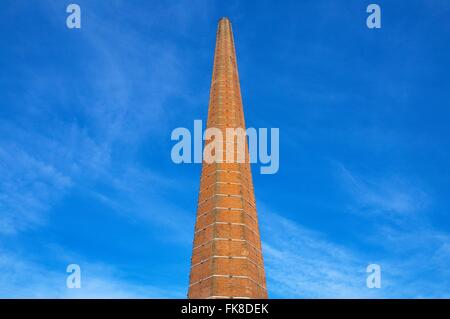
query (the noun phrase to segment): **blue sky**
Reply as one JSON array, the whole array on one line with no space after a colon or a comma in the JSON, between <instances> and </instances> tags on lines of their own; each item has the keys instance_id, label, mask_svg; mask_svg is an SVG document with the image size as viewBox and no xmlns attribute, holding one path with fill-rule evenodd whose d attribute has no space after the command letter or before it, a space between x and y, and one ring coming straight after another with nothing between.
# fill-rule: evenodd
<instances>
[{"instance_id":1,"label":"blue sky","mask_svg":"<svg viewBox=\"0 0 450 319\"><path fill-rule=\"evenodd\" d=\"M280 171L274 175L260 175L258 165L254 165L254 180L270 298L365 297L450 297L450 135L449 120L450 78L450 2L442 0L376 1L382 8L382 29L370 31L365 25L367 1L118 1L77 1L82 11L82 30L70 30L65 26L67 1L35 1L2 1L0 13L0 262L0 297L131 297L182 298L186 297L200 169L198 164L175 165L170 159L171 131L177 127L192 128L194 119L206 119L217 19L228 15L233 24L247 126L280 128ZM382 265L382 289L367 289L365 268L372 262ZM66 265L77 262L82 270L82 289L66 289Z\"/></svg>"}]
</instances>

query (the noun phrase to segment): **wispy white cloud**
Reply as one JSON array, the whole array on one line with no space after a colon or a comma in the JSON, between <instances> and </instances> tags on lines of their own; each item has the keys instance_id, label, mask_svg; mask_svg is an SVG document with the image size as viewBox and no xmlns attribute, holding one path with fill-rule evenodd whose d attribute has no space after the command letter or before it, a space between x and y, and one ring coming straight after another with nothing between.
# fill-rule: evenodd
<instances>
[{"instance_id":1,"label":"wispy white cloud","mask_svg":"<svg viewBox=\"0 0 450 319\"><path fill-rule=\"evenodd\" d=\"M401 234L397 232L391 236L403 235L393 247L385 241L381 233L373 234L379 241L369 243L382 249L382 253L363 249L369 242L354 243L351 247L336 243L335 239L320 232L309 229L279 215L266 212L262 226L264 237L263 250L269 291L279 297L294 298L435 298L449 297L450 273L447 266L450 261L448 251L450 236L433 232L418 234ZM372 263L380 264L382 272L382 289L370 289L366 287L366 266ZM420 239L416 236L427 236Z\"/></svg>"},{"instance_id":2,"label":"wispy white cloud","mask_svg":"<svg viewBox=\"0 0 450 319\"><path fill-rule=\"evenodd\" d=\"M70 186L72 182L70 177L59 171L51 164L41 161L22 150L11 147L7 149L4 145L0 145L0 233L9 234L38 225L42 222L45 217L40 214L49 208L50 203Z\"/></svg>"},{"instance_id":3,"label":"wispy white cloud","mask_svg":"<svg viewBox=\"0 0 450 319\"><path fill-rule=\"evenodd\" d=\"M77 262L81 268L81 288L67 288L66 281L68 274L65 268L66 264L60 263L60 269L51 268L44 266L10 252L0 251L0 293L0 297L5 298L185 298L185 291L184 287L169 287L163 288L146 284L142 284L127 280L121 272L117 268L101 263L94 263L76 258Z\"/></svg>"},{"instance_id":4,"label":"wispy white cloud","mask_svg":"<svg viewBox=\"0 0 450 319\"><path fill-rule=\"evenodd\" d=\"M264 222L261 227L265 236L263 246L269 291L273 292L280 296L285 296L289 298L344 298L373 297L380 296L379 291L366 288L366 275L365 271L369 260L365 259L357 252L335 243L319 232L308 229L293 221L276 214L264 211Z\"/></svg>"},{"instance_id":5,"label":"wispy white cloud","mask_svg":"<svg viewBox=\"0 0 450 319\"><path fill-rule=\"evenodd\" d=\"M377 178L370 178L366 176L360 176L351 172L341 164L337 164L337 174L343 187L352 197L352 211L363 214L383 214L384 218L397 218L406 217L411 218L411 214L419 214L424 212L430 204L429 196L420 186L406 179L397 176Z\"/></svg>"},{"instance_id":6,"label":"wispy white cloud","mask_svg":"<svg viewBox=\"0 0 450 319\"><path fill-rule=\"evenodd\" d=\"M164 227L167 231L159 234L159 239L166 241L175 242L184 244L191 243L192 239L192 229L185 226L194 223L194 214L171 200L174 193L179 192L181 193L185 191L185 186L195 184L191 181L179 179L175 180L169 177L144 169L145 168L129 167L125 171L120 174L112 175L108 180L108 185L114 189L114 194L105 194L91 190L90 194L112 209L118 214L126 218L136 219L148 222L159 227Z\"/></svg>"},{"instance_id":7,"label":"wispy white cloud","mask_svg":"<svg viewBox=\"0 0 450 319\"><path fill-rule=\"evenodd\" d=\"M450 235L434 227L428 215L432 205L431 196L417 183L412 184L405 178L384 178L374 179L351 171L340 164L337 171L339 185L350 195L347 209L343 214L351 213L357 221L363 220L367 227L355 229L352 224L346 229L355 241L350 245L339 243L335 234L307 228L299 223L272 212L270 208L259 205L264 243L264 253L269 290L280 296L304 298L413 298L448 297L450 282L449 259ZM382 273L382 289L370 289L366 287L366 266L371 263L381 264Z\"/></svg>"},{"instance_id":8,"label":"wispy white cloud","mask_svg":"<svg viewBox=\"0 0 450 319\"><path fill-rule=\"evenodd\" d=\"M152 218L147 218L151 200L153 209L180 211L175 204L160 198L158 204L156 195L152 196L157 190L178 185L166 177L158 174L149 167L145 168L135 162L136 152L148 141L169 138L161 135L171 111L165 108L168 99L175 97L189 99L184 88L189 71L184 65L185 53L169 40L153 35L151 27L157 30L160 26L137 8L124 7L120 1L108 5L105 10L124 10L118 19L131 16L140 18L137 25L124 22L119 29L114 19L105 19L102 15L103 10L87 10L92 4L83 5L83 18L89 22L89 31L80 33L78 40L84 44L76 49L89 51L88 61L80 54L81 67L73 70L72 77L47 69L17 65L17 78L27 90L15 100L14 120L0 119L0 185L2 192L0 199L0 233L12 233L44 223L47 219L47 212L73 185L90 189L94 183L101 183L115 188L120 194L121 203L114 197L114 204L138 217L143 217L154 223L163 222L167 224L167 219L157 218L157 212L151 212ZM178 22L187 30L197 13L182 12L178 6L157 7L161 16L170 16L171 11L184 18ZM41 8L47 13L49 22L60 23L60 4L48 2ZM150 28L145 34L135 28L145 21L150 21ZM147 202L139 192L144 191L144 182L147 193ZM108 201L108 195L97 193L98 197Z\"/></svg>"},{"instance_id":9,"label":"wispy white cloud","mask_svg":"<svg viewBox=\"0 0 450 319\"><path fill-rule=\"evenodd\" d=\"M152 28L143 33L133 28L137 25L153 27L156 22L137 8L120 17L136 17L135 13L139 12L140 21L132 27L125 21L118 29L116 22L96 15L104 10L84 10L84 17L90 24L90 32L83 32L78 41L84 42L77 50L88 50L88 60L80 52L80 61L74 61L73 73L56 72L51 68L34 68L28 64L17 65L16 79L25 88L11 103L11 117L0 119L0 236L9 240L13 234L20 241L20 233L52 221L49 211L73 189L82 190L109 207L127 221L137 221L161 230L160 240L191 243L192 229L185 228L193 214L182 209L165 195L178 190L182 181L160 173L153 165L159 166L158 161L150 161L145 167L136 160L136 155L148 142L157 147L161 140L170 141L170 136L163 135L174 110L166 108L166 103L173 98L190 101L195 100L185 89L185 81L189 76L189 70L185 61L186 54L166 38L152 38ZM14 253L0 250L0 297L114 298L119 297L156 298L185 297L185 288L144 284L131 280L119 268L99 262L91 262L81 257L73 258L83 268L82 289L67 289L65 271ZM60 25L60 6L48 1L48 19ZM185 16L184 22L186 30L193 17L186 12L177 12ZM159 8L170 15L172 8ZM10 249L17 244L8 241Z\"/></svg>"}]
</instances>

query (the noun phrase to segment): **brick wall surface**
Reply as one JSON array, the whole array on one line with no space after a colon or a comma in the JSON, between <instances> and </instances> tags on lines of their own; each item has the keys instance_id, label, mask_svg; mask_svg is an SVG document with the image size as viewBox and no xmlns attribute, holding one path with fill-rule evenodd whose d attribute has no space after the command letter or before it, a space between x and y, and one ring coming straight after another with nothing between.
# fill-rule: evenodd
<instances>
[{"instance_id":1,"label":"brick wall surface","mask_svg":"<svg viewBox=\"0 0 450 319\"><path fill-rule=\"evenodd\" d=\"M239 154L244 156L244 161L209 163L203 162L191 262L189 293L188 298L268 298L267 292L260 236L259 232L253 185L248 154L248 146L243 150L228 140L235 160ZM225 143L226 128L245 128L245 124L231 23L228 18L222 18L218 24L207 126L221 129ZM222 150L225 157L227 144Z\"/></svg>"}]
</instances>

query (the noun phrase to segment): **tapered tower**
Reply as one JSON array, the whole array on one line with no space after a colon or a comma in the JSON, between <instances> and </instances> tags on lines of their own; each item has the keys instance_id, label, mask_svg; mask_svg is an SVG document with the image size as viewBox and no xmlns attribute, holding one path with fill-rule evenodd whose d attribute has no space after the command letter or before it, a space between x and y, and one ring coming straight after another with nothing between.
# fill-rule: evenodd
<instances>
[{"instance_id":1,"label":"tapered tower","mask_svg":"<svg viewBox=\"0 0 450 319\"><path fill-rule=\"evenodd\" d=\"M238 139L227 140L222 150L225 155L226 147L232 147L236 156L233 162L227 161L210 163L203 161L202 169L190 273L188 298L268 298L265 275L252 178L249 161L247 140L245 143L245 161L238 161L238 152L243 149L235 147ZM241 128L245 130L245 125L238 73L234 43L231 24L228 18L221 18L218 24L208 115L207 128L217 128L222 131L225 140L226 128Z\"/></svg>"}]
</instances>

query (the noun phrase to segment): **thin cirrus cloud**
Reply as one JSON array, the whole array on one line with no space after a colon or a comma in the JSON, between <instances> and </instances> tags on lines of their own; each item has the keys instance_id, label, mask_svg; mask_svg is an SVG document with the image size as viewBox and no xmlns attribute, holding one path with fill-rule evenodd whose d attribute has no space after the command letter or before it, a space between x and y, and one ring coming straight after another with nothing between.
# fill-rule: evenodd
<instances>
[{"instance_id":1,"label":"thin cirrus cloud","mask_svg":"<svg viewBox=\"0 0 450 319\"><path fill-rule=\"evenodd\" d=\"M169 287L163 288L134 282L126 278L122 272L112 266L101 263L92 263L75 258L80 263L81 271L81 289L71 289L66 286L67 273L46 267L14 253L0 250L0 272L3 274L0 277L0 297L5 298L180 298L184 297L184 287ZM69 258L65 264L68 264Z\"/></svg>"},{"instance_id":2,"label":"thin cirrus cloud","mask_svg":"<svg viewBox=\"0 0 450 319\"><path fill-rule=\"evenodd\" d=\"M362 211L370 213L382 213L385 217L389 217L393 218L407 214L421 213L428 208L430 199L426 192L419 188L417 184L414 184L406 179L399 176L376 178L360 177L341 164L337 164L336 171L339 179L346 192L352 196L355 211Z\"/></svg>"},{"instance_id":3,"label":"thin cirrus cloud","mask_svg":"<svg viewBox=\"0 0 450 319\"><path fill-rule=\"evenodd\" d=\"M1 233L14 233L44 223L47 219L46 212L73 186L88 185L100 181L111 184L129 177L129 171L143 170L141 176L149 176L148 170L135 164L134 153L145 140L159 134L162 126L166 125L163 119L165 101L181 90L183 76L180 74L181 52L169 42L148 41L124 24L120 30L115 29L113 23L95 15L96 10L86 10L85 18L90 22L91 32L83 33L78 40L83 42L82 49L90 52L90 58L78 71L72 69L73 80L61 73L55 73L52 69L35 71L27 65L16 65L18 79L27 89L15 102L14 121L1 119L0 157L2 178L0 179L2 216L0 227ZM47 20L59 23L57 11L60 7L52 3L46 3ZM77 82L80 77L90 79ZM155 177L147 185L154 185ZM133 57L124 60L124 56ZM124 40L119 43L116 38Z\"/></svg>"},{"instance_id":4,"label":"thin cirrus cloud","mask_svg":"<svg viewBox=\"0 0 450 319\"><path fill-rule=\"evenodd\" d=\"M349 195L347 206L342 213L352 215L354 220L367 226L354 228L352 222L345 230L353 239L352 245L343 245L337 235L302 225L295 221L273 212L271 208L259 205L262 224L263 246L269 290L275 297L286 296L302 298L393 298L449 297L448 288L450 282L450 272L448 271L450 239L449 234L434 227L428 215L431 204L431 196L404 177L395 179L387 177L375 179L368 177L367 174L356 173L343 165L335 166L338 186ZM381 264L382 273L382 289L370 289L366 287L366 266L371 263Z\"/></svg>"},{"instance_id":5,"label":"thin cirrus cloud","mask_svg":"<svg viewBox=\"0 0 450 319\"><path fill-rule=\"evenodd\" d=\"M445 256L450 240L450 235L433 222L434 207L439 207L438 203L434 203L431 193L419 180L396 174L392 177L388 172L379 172L377 179L367 174L356 173L343 165L338 165L339 182L343 190L350 195L348 204L349 210L354 216L362 219L367 226L360 238L363 244L372 246L378 249L378 253L372 253L385 267L387 276L393 280L393 284L386 292L388 297L420 297L425 296L444 297L449 295L445 287L450 284L450 273L447 268L448 260Z\"/></svg>"},{"instance_id":6,"label":"thin cirrus cloud","mask_svg":"<svg viewBox=\"0 0 450 319\"><path fill-rule=\"evenodd\" d=\"M157 227L161 232L159 239L172 244L190 243L191 231L189 213L168 199L165 195L191 183L158 173L157 167L144 165L138 161L136 154L145 143L165 141L168 137L162 134L168 124L166 102L174 97L192 100L185 92L184 82L189 73L188 67L181 68L184 53L170 41L149 40L148 36L128 27L125 22L120 29L115 28L113 21L102 21L94 13L100 10L86 10L84 17L91 22L91 32L81 33L75 41L65 41L48 51L49 60L11 64L13 71L9 83L20 82L24 92L9 92L4 100L11 112L0 119L0 235L4 240L0 253L0 296L26 298L34 297L81 298L152 297L157 298L184 297L185 291L176 287L165 288L148 278L143 281L129 279L122 269L134 266L128 261L103 261L89 250L83 251L77 243L74 248L80 256L75 259L82 267L82 289L67 289L65 267L70 260L64 260L55 265L55 254L51 252L32 257L33 253L18 255L15 250L27 250L31 243L25 239L29 233L40 233L40 241L34 245L51 244L53 239L47 238L45 229L51 228L54 218L74 218L67 213L53 210L71 193L80 190L92 200L102 204L131 225L137 221L152 232ZM60 59L54 55L60 48L74 51L77 58L56 71L54 64ZM59 23L60 6L49 2L44 9L46 19L55 24ZM30 55L39 55L41 49L32 45L28 49ZM187 16L183 23L190 23Z\"/></svg>"},{"instance_id":7,"label":"thin cirrus cloud","mask_svg":"<svg viewBox=\"0 0 450 319\"><path fill-rule=\"evenodd\" d=\"M11 234L42 224L45 218L41 214L50 208L51 204L72 184L71 178L62 174L50 164L41 161L22 150L16 148L12 146L5 148L3 144L0 148L0 174L2 177L0 181L0 208L1 212L0 227L0 233L7 234Z\"/></svg>"},{"instance_id":8,"label":"thin cirrus cloud","mask_svg":"<svg viewBox=\"0 0 450 319\"><path fill-rule=\"evenodd\" d=\"M161 276L153 266L152 254L162 250L166 263L156 258L167 276L187 285L188 263L191 243L195 201L192 197L198 181L184 175L174 176L162 170L156 152L169 141L169 130L192 118L199 109L206 111L208 79L199 84L210 69L214 39L214 5L211 1L170 3L148 7L128 6L125 0L106 4L90 1L81 3L83 14L83 29L72 32L65 29L65 4L47 0L36 7L19 4L6 12L27 17L33 23L40 22L40 28L2 28L12 33L2 53L12 62L5 66L7 76L0 78L3 93L0 126L0 241L8 248L0 251L0 295L24 297L164 297L185 296L177 287L166 289L155 281ZM295 200L288 208L290 214L270 213L271 209L259 209L270 296L283 297L448 297L450 236L431 221L436 201L427 187L409 177L381 172L373 175L339 163L334 172L339 203L329 203L336 215L328 218L351 220L346 231L353 242L318 224L303 225L301 211L295 216ZM394 144L405 144L410 138L395 139L392 128L380 125L380 129L365 125L375 112L382 123L394 115L383 99L387 84L389 98L405 102L405 89L411 87L418 93L423 86L397 86L398 78L386 79L385 72L355 53L350 46L337 57L348 62L337 69L324 57L338 51L316 39L303 43L302 28L298 28L283 44L282 55L300 51L301 72L295 72L281 59L254 64L265 75L257 80L269 79L269 88L289 97L295 96L308 103L286 102L290 110L298 110L297 105L312 105L304 117L294 113L288 117L296 120L293 136L303 128L302 139L330 141L330 119L343 125L331 134L357 150L392 149ZM76 213L82 215L88 238L97 225L89 223L96 218L101 226L109 222L126 221L105 235L107 242L118 229L129 241L133 234L125 232L132 220L144 225L142 232L172 243L157 248L153 243L142 249L141 234L132 244L120 238L109 246L100 240L83 245L83 235L66 238L66 234L45 233L69 225ZM74 245L79 257L85 276L83 290L65 289L65 266L70 258L55 267L51 265L58 254L49 253L34 261L32 252L39 245L26 240L37 231L44 245L56 237ZM358 84L362 77L375 80L374 96L383 90L373 112L365 92L332 83L297 84L298 75L330 70ZM254 39L254 16L246 14L245 2L236 3L236 29L242 42L239 50L249 49L247 56L252 57L254 44L272 41L271 35ZM81 190L89 195L92 205L116 216L94 216L95 209L73 206L74 213L52 210L74 191ZM382 265L382 290L369 290L365 285L367 264L373 262ZM122 269L138 265L155 271L150 282L129 280ZM284 18L285 12L261 12L257 19ZM288 81L278 80L271 71L272 64L277 71L288 70ZM338 104L348 104L356 118L344 116ZM305 12L317 5L326 13L329 3L308 4L300 11ZM148 146L149 159L141 161L138 152ZM366 72L346 72L354 62ZM127 259L134 249L140 261L135 264ZM243 78L256 75L243 64ZM334 16L353 15L352 11L332 11ZM207 25L212 29L198 37L197 31ZM114 253L101 256L97 244L103 252L110 248ZM410 66L417 63L408 63L402 66L416 76ZM29 249L27 258L14 252ZM170 248L175 243L180 250L173 255ZM293 27L297 26L298 16L292 14ZM417 72L417 78L427 82L427 77ZM202 68L198 79L194 69L198 66ZM192 205L181 204L184 195ZM415 114L414 106L408 107L408 114ZM281 205L274 195L272 206ZM311 208L307 215L321 214ZM359 101L364 110L351 104ZM254 91L264 99L271 96ZM109 255L120 256L107 262ZM388 47L385 54L390 57L392 52ZM303 22L314 25L314 21L307 19ZM14 26L10 18L2 20ZM180 268L168 270L174 263ZM288 114L285 107L278 114ZM293 171L296 180L303 178ZM310 171L323 169L315 165ZM146 264L139 258L147 256Z\"/></svg>"},{"instance_id":9,"label":"thin cirrus cloud","mask_svg":"<svg viewBox=\"0 0 450 319\"><path fill-rule=\"evenodd\" d=\"M264 241L263 246L269 290L277 296L288 296L294 298L337 298L341 297L350 298L369 296L373 297L377 296L378 292L365 288L365 268L368 263L356 253L335 243L319 232L304 227L293 221L274 213L266 213L264 219L268 220L262 224L262 230Z\"/></svg>"},{"instance_id":10,"label":"thin cirrus cloud","mask_svg":"<svg viewBox=\"0 0 450 319\"><path fill-rule=\"evenodd\" d=\"M278 214L265 211L262 225L263 247L269 292L272 297L307 298L393 298L448 297L448 286L450 282L450 273L447 268L450 236L431 230L410 233L389 229L389 236L386 229L381 229L371 233L372 238L363 238L349 247L337 243L333 236L301 225ZM366 266L372 263L380 264L382 271L382 289L370 289L366 287ZM366 245L377 246L377 250L365 249Z\"/></svg>"}]
</instances>

